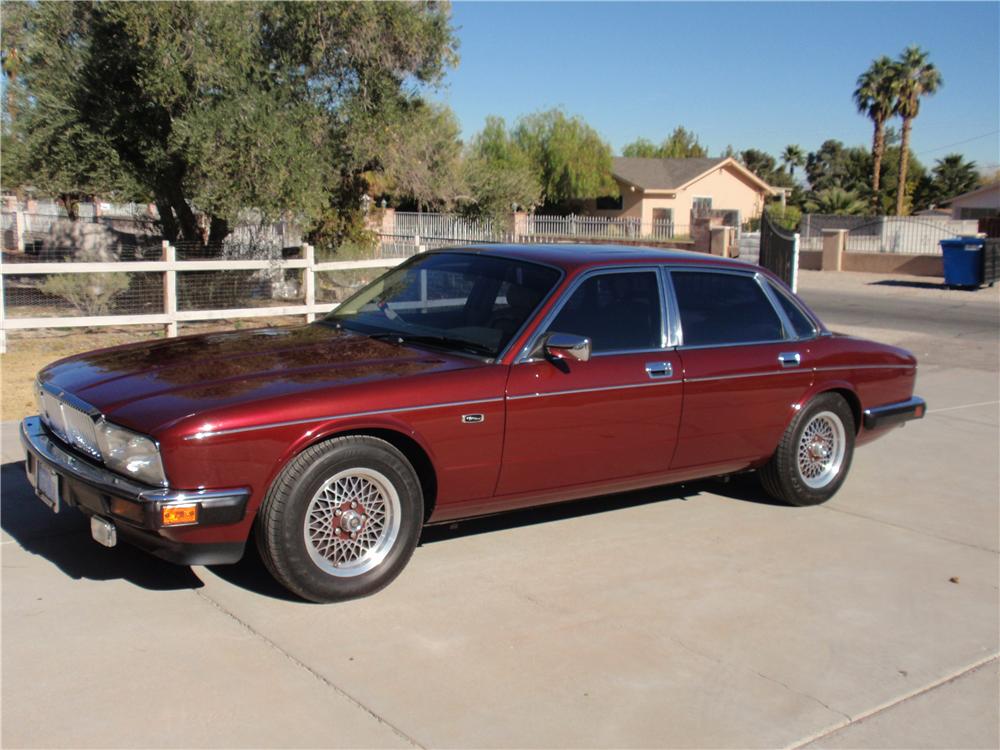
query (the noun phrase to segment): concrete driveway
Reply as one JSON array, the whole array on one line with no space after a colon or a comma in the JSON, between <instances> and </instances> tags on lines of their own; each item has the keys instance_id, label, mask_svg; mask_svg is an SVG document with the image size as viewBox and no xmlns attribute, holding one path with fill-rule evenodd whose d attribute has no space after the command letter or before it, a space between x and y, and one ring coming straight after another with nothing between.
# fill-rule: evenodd
<instances>
[{"instance_id":1,"label":"concrete driveway","mask_svg":"<svg viewBox=\"0 0 1000 750\"><path fill-rule=\"evenodd\" d=\"M904 285L888 288L859 275L803 275L802 292L831 324L908 345L924 358L917 387L931 407L927 418L857 451L850 479L825 507L798 509L770 504L749 483L702 483L610 497L427 532L409 567L395 583L374 598L322 607L289 599L253 559L232 567L179 569L123 547L108 551L92 542L81 516L53 515L29 494L13 423L2 425L3 743L4 747L783 747L998 747L998 734L998 451L998 354L996 330L965 348L955 345L977 321L997 321L997 291L943 293ZM916 306L937 322L905 328L894 311Z\"/></svg>"}]
</instances>

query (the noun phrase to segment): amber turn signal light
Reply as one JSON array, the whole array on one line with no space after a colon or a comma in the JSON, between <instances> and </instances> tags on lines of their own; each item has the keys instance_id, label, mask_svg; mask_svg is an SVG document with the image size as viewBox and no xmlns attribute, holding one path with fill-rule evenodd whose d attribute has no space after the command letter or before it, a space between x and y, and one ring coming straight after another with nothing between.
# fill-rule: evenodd
<instances>
[{"instance_id":1,"label":"amber turn signal light","mask_svg":"<svg viewBox=\"0 0 1000 750\"><path fill-rule=\"evenodd\" d=\"M197 522L198 512L198 507L195 503L191 505L175 505L162 508L162 525L167 526L185 524L192 524Z\"/></svg>"}]
</instances>

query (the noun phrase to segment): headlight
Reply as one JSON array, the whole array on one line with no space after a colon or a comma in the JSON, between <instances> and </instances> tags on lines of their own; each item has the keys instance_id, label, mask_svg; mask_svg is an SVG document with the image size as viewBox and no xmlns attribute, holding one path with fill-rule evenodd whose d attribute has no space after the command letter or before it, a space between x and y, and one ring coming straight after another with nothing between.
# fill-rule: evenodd
<instances>
[{"instance_id":1,"label":"headlight","mask_svg":"<svg viewBox=\"0 0 1000 750\"><path fill-rule=\"evenodd\" d=\"M154 442L146 437L101 419L97 423L97 436L103 458L106 465L124 475L133 477L148 484L163 486L167 484L158 450Z\"/></svg>"}]
</instances>

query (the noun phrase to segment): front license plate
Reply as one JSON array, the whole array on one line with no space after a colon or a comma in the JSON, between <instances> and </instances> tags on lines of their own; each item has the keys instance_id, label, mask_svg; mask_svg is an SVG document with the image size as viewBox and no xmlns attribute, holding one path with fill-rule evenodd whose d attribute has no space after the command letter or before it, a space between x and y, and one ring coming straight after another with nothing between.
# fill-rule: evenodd
<instances>
[{"instance_id":1,"label":"front license plate","mask_svg":"<svg viewBox=\"0 0 1000 750\"><path fill-rule=\"evenodd\" d=\"M60 503L58 475L40 462L38 462L37 473L37 481L36 486L39 497L53 512L58 513L60 509Z\"/></svg>"}]
</instances>

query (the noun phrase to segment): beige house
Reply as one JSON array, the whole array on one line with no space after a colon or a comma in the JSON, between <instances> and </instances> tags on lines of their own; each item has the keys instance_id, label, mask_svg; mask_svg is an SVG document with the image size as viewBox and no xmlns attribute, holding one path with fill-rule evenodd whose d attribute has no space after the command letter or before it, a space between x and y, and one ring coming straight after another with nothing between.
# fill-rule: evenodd
<instances>
[{"instance_id":1,"label":"beige house","mask_svg":"<svg viewBox=\"0 0 1000 750\"><path fill-rule=\"evenodd\" d=\"M773 188L732 158L698 158L664 159L616 157L613 161L612 173L621 191L621 205L611 205L606 201L598 201L595 211L597 215L639 218L644 225L657 221L669 221L681 227L690 226L693 214L703 215L710 211L717 216L721 212L731 213L725 223L737 225L760 215L768 197L780 194L781 188Z\"/></svg>"},{"instance_id":2,"label":"beige house","mask_svg":"<svg viewBox=\"0 0 1000 750\"><path fill-rule=\"evenodd\" d=\"M974 219L996 217L1000 216L1000 180L955 197L947 201L943 201L942 205L949 206L952 219Z\"/></svg>"}]
</instances>

